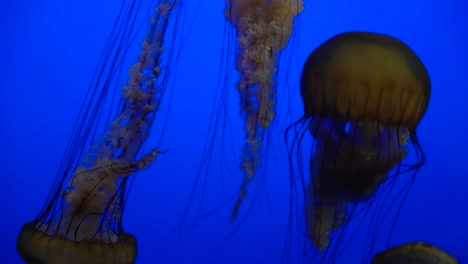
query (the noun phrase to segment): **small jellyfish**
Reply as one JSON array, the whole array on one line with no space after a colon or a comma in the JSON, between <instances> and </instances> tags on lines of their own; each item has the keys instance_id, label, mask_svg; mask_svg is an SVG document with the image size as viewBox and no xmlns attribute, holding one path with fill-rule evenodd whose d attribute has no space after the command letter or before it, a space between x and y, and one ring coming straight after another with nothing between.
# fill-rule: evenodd
<instances>
[{"instance_id":1,"label":"small jellyfish","mask_svg":"<svg viewBox=\"0 0 468 264\"><path fill-rule=\"evenodd\" d=\"M384 251L377 254L373 259L371 263L374 264L443 264L457 264L459 263L457 259L441 249L433 245L423 242L411 242L403 245L398 246L390 248Z\"/></svg>"},{"instance_id":2,"label":"small jellyfish","mask_svg":"<svg viewBox=\"0 0 468 264\"><path fill-rule=\"evenodd\" d=\"M351 220L357 204L369 202L378 192L386 182L407 171L416 171L423 164L425 159L416 137L416 128L428 106L430 91L430 80L424 65L410 48L402 42L392 37L380 34L361 32L348 32L333 37L322 44L311 53L304 65L301 78L300 88L305 113L303 118L288 128L287 132L295 131L293 143L290 147L290 159L295 154L308 130L312 137L312 144L310 158L310 177L301 177L301 184L305 190L304 197L306 235L319 252L328 249L332 240L331 232L337 230ZM401 163L406 156L412 143L415 150L416 164L407 166ZM300 162L302 156L298 156L298 164L302 166Z\"/></svg>"},{"instance_id":3,"label":"small jellyfish","mask_svg":"<svg viewBox=\"0 0 468 264\"><path fill-rule=\"evenodd\" d=\"M240 78L237 84L237 88L240 94L240 104L245 121L244 126L246 133L241 166L244 173L243 181L238 198L235 205L231 219L232 222L236 217L242 201L247 194L247 186L255 176L258 167L261 163L262 155L262 147L265 133L275 116L276 95L275 78L277 72L278 54L284 49L290 38L293 30L294 19L303 9L303 0L226 0L227 4L224 12L226 19L230 21L236 31L238 47L236 48L237 68L240 74Z\"/></svg>"},{"instance_id":4,"label":"small jellyfish","mask_svg":"<svg viewBox=\"0 0 468 264\"><path fill-rule=\"evenodd\" d=\"M17 249L20 256L28 263L134 263L137 253L135 237L125 233L122 227L122 215L124 209L127 179L134 172L148 167L159 153L156 149L139 158L141 147L148 136L161 98L163 87L159 86L160 68L160 58L163 51L162 45L170 14L177 1L160 1L151 18L148 31L144 39L138 61L130 68L128 80L122 91L119 111L116 118L108 125L106 133L93 142L89 138L96 124L92 125L97 120L93 117L101 110L102 101L90 101L91 117L85 114L77 124L78 128L75 132L51 193L46 204L34 221L27 223L22 227L17 242ZM93 143L81 163L74 162L80 156L85 144L89 141ZM126 31L119 39L127 40L130 32ZM100 98L106 94L107 88L103 88ZM77 166L72 173L72 166Z\"/></svg>"}]
</instances>

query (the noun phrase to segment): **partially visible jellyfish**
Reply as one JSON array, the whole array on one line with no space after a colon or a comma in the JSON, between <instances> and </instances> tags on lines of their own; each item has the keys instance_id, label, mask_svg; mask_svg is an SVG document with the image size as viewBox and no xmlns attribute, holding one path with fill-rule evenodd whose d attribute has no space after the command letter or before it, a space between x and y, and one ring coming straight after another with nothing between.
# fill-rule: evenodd
<instances>
[{"instance_id":1,"label":"partially visible jellyfish","mask_svg":"<svg viewBox=\"0 0 468 264\"><path fill-rule=\"evenodd\" d=\"M441 249L433 245L423 242L411 242L402 245L390 248L384 251L377 254L373 259L371 263L374 264L440 264L459 264L458 260L453 256L449 254Z\"/></svg>"},{"instance_id":2,"label":"partially visible jellyfish","mask_svg":"<svg viewBox=\"0 0 468 264\"><path fill-rule=\"evenodd\" d=\"M129 78L122 91L119 112L116 117L107 127L106 133L93 143L81 163L77 165L76 159L80 159L81 153L97 125L95 117L102 109L102 98L106 96L109 80L105 80L105 84L97 101L90 100L86 108L90 116L84 114L77 124L78 130L75 132L52 191L45 206L35 220L24 225L18 237L17 248L19 255L28 263L132 263L136 260L137 248L135 237L124 232L122 225L122 216L126 199L126 185L129 176L136 171L148 167L154 160L159 152L155 149L139 158L142 145L148 136L164 89L160 84L161 75L160 60L163 50L162 45L171 12L178 1L161 1L157 5L149 23L149 28L143 42L139 60L129 69ZM129 19L140 6L133 2L128 9L124 4L121 9L129 12ZM131 32L130 29L111 41L127 41ZM119 42L119 52L127 43ZM115 59L119 59L122 54L117 52ZM71 166L77 166L71 174ZM115 66L113 61L111 68Z\"/></svg>"},{"instance_id":3,"label":"partially visible jellyfish","mask_svg":"<svg viewBox=\"0 0 468 264\"><path fill-rule=\"evenodd\" d=\"M294 138L290 150L290 160L296 154L300 170L302 156L298 151L307 131L312 135L312 142L310 158L310 177L301 177L301 185L304 190L304 207L306 235L318 252L327 250L332 242L333 232L340 229L357 214L357 205L373 201L379 194L379 190L390 191L397 176L408 171L415 173L425 160L416 135L416 129L428 106L430 91L430 82L428 74L423 64L411 49L401 41L385 35L363 32L348 32L333 37L322 44L311 53L304 65L301 78L300 89L304 107L304 117L289 128L287 134L294 129ZM415 149L416 163L412 165L402 164L411 146ZM371 206L366 206L359 212L366 214ZM375 214L389 213L379 207ZM342 238L342 234L335 234L337 239Z\"/></svg>"},{"instance_id":4,"label":"partially visible jellyfish","mask_svg":"<svg viewBox=\"0 0 468 264\"><path fill-rule=\"evenodd\" d=\"M244 126L246 133L241 166L244 174L242 186L232 214L231 221L235 219L238 213L241 203L247 194L247 186L255 176L258 167L261 163L262 155L262 149L265 133L275 116L276 95L275 78L277 72L278 54L284 49L290 38L293 30L294 19L303 9L303 0L226 0L227 4L224 12L226 19L230 21L236 31L238 47L236 47L237 62L237 69L241 76L236 86L240 93L240 103L245 122Z\"/></svg>"}]
</instances>

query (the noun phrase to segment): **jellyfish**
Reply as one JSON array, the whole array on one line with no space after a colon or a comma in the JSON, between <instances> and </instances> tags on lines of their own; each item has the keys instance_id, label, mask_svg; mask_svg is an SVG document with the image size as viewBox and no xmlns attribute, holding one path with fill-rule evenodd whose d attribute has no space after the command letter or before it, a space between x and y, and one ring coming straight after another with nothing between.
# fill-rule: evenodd
<instances>
[{"instance_id":1,"label":"jellyfish","mask_svg":"<svg viewBox=\"0 0 468 264\"><path fill-rule=\"evenodd\" d=\"M386 250L377 254L373 259L371 263L374 264L390 264L394 263L407 264L453 264L457 264L459 263L457 259L443 250L433 245L423 242L411 242L402 245L393 247Z\"/></svg>"},{"instance_id":2,"label":"jellyfish","mask_svg":"<svg viewBox=\"0 0 468 264\"><path fill-rule=\"evenodd\" d=\"M160 61L163 50L162 44L169 21L169 16L177 1L160 1L154 9L138 60L130 69L127 83L122 87L120 112L108 125L105 133L94 141L81 162L76 167L72 173L68 173L73 165L76 154L83 150L83 146L93 130L82 123L90 121L85 115L78 125L80 130L73 139L71 148L65 158L56 180L56 186L52 191L46 204L35 220L24 225L21 230L17 242L17 249L20 256L28 263L134 263L137 252L136 238L130 234L125 233L122 227L122 216L124 208L127 180L134 172L147 168L155 159L159 152L156 148L143 156L140 152L143 143L147 138L162 96L163 88L159 82L161 70ZM124 32L121 39L127 41L129 32ZM91 101L87 108L91 108L96 101ZM135 1L130 8L135 11ZM106 88L101 96L105 96ZM97 101L98 107L102 101Z\"/></svg>"},{"instance_id":3,"label":"jellyfish","mask_svg":"<svg viewBox=\"0 0 468 264\"><path fill-rule=\"evenodd\" d=\"M392 182L400 174L410 171L416 172L425 160L416 135L416 129L428 106L430 91L430 82L428 74L423 64L414 52L405 44L399 40L386 35L366 32L346 32L333 37L322 44L311 53L304 64L300 84L300 90L304 108L304 117L287 129L286 135L295 130L293 144L288 144L291 160L308 131L312 137L312 145L310 153L310 177L300 177L301 185L304 189L304 208L306 236L318 252L327 250L332 240L332 232L338 230L345 225L357 214L356 205L370 203L384 189L390 191L393 187ZM415 150L416 162L412 165L402 165L411 147ZM302 167L301 162L302 156L298 155L298 165ZM376 213L387 214L379 209ZM365 211L371 207L364 207Z\"/></svg>"},{"instance_id":4,"label":"jellyfish","mask_svg":"<svg viewBox=\"0 0 468 264\"><path fill-rule=\"evenodd\" d=\"M238 45L236 52L237 60L237 69L241 75L236 88L240 94L240 101L241 111L245 120L244 126L246 133L241 165L244 175L238 198L235 204L231 219L232 222L236 217L241 204L247 194L247 186L254 178L258 167L261 163L262 155L262 148L265 132L269 127L275 116L276 95L275 80L275 75L277 71L278 55L286 46L293 30L294 18L303 11L303 0L226 0L227 4L224 13L226 18L236 30L237 41Z\"/></svg>"}]
</instances>

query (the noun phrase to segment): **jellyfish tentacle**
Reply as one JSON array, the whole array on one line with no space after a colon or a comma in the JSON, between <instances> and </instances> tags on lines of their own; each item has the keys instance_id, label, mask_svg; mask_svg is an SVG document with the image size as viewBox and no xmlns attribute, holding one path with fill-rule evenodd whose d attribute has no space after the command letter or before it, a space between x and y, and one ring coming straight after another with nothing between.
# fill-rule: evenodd
<instances>
[{"instance_id":1,"label":"jellyfish tentacle","mask_svg":"<svg viewBox=\"0 0 468 264\"><path fill-rule=\"evenodd\" d=\"M142 45L142 50L138 60L129 70L130 75L127 83L123 88L122 97L125 103L120 114L112 123L104 141L98 143L97 154L89 153L94 159L91 164L91 169L86 165L79 166L69 184L70 189L66 201L70 205L69 210L65 210L66 219L72 216L77 220L70 224L75 228L80 220L87 217L90 212L104 212L109 201L118 190L118 181L130 175L132 171L118 171L107 165L119 162L123 162L136 169L147 167L156 156L158 151L154 150L136 162L135 160L143 142L147 137L154 118L154 113L157 109L159 100L158 87L154 87L159 74L159 61L162 51L163 33L167 26L169 13L171 5L164 3L155 8L155 13L150 22L150 27ZM76 218L76 206L85 203L86 207L80 207L80 217ZM99 229L99 221L92 221L93 228L85 228L91 230ZM110 207L118 207L120 202L116 199Z\"/></svg>"},{"instance_id":2,"label":"jellyfish tentacle","mask_svg":"<svg viewBox=\"0 0 468 264\"><path fill-rule=\"evenodd\" d=\"M231 221L236 218L241 203L247 194L247 186L255 176L258 167L261 163L263 142L265 131L270 125L275 116L276 95L275 84L275 75L277 71L278 54L286 45L292 33L294 19L303 9L303 0L261 0L257 1L243 0L226 0L228 4L224 12L226 17L236 29L237 35L237 41L240 48L237 55L237 67L241 76L237 86L240 96L240 104L245 120L246 141L244 146L241 167L244 172L242 186L231 217Z\"/></svg>"},{"instance_id":3,"label":"jellyfish tentacle","mask_svg":"<svg viewBox=\"0 0 468 264\"><path fill-rule=\"evenodd\" d=\"M161 99L163 87L156 83L160 73L160 57L163 51L162 45L170 14L177 0L160 0L150 21L149 28L143 42L139 58L129 70L129 77L121 95L123 105L119 115L110 124L106 133L93 144L82 162L74 171L67 185L63 186L68 175L61 175L60 192L51 200L49 205L34 221L23 226L17 242L17 251L29 263L134 263L136 256L136 240L132 235L124 233L121 223L124 201L124 193L127 177L136 171L148 167L155 159L159 151L155 149L137 159L142 145L148 135Z\"/></svg>"},{"instance_id":4,"label":"jellyfish tentacle","mask_svg":"<svg viewBox=\"0 0 468 264\"><path fill-rule=\"evenodd\" d=\"M142 45L142 49L138 61L132 65L129 71L130 76L127 83L123 88L122 97L125 102L122 112L115 120L112 124L105 141L97 154L97 159L108 160L118 159L133 162L144 140L148 137L150 128L154 119L154 114L158 107L160 99L160 86L154 85L160 73L160 57L163 51L162 45L164 36L162 33L167 29L169 12L172 5L168 3L163 3L156 8L154 16L150 19L150 27ZM115 154L118 150L122 150L116 158Z\"/></svg>"},{"instance_id":5,"label":"jellyfish tentacle","mask_svg":"<svg viewBox=\"0 0 468 264\"><path fill-rule=\"evenodd\" d=\"M317 150L311 157L311 180L306 201L306 211L308 235L317 247L318 251L328 248L330 241L329 233L344 224L348 214L346 209L350 204L367 201L385 179L390 170L406 157L409 132L406 128L383 128L376 123L372 124L360 122L356 123L352 122L348 132L344 131L345 122L322 120L315 118L309 123L309 128L315 139L317 146Z\"/></svg>"}]
</instances>

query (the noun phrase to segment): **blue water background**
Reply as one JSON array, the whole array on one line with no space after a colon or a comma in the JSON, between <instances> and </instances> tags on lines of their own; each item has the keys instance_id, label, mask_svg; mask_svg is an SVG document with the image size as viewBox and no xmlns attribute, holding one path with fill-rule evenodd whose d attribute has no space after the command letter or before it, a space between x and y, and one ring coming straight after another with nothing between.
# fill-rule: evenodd
<instances>
[{"instance_id":1,"label":"blue water background","mask_svg":"<svg viewBox=\"0 0 468 264\"><path fill-rule=\"evenodd\" d=\"M290 63L282 66L278 88L279 111L289 105L292 115L280 114L280 120L273 128L279 136L275 139L278 146L272 150L264 187L251 189L243 215L253 200L253 206L244 222L229 240L225 238L234 230L229 221L233 200L241 181L238 167L242 133L242 125L237 104L238 98L234 85L236 74L231 67L230 93L227 99L231 126L225 134L236 151L227 153L228 162L235 172L221 175L216 168L211 170L203 207L204 213L214 210L213 214L199 220L193 228L186 228L181 237L171 233L182 216L197 175L217 89L220 65L229 66L229 62L221 58L223 45L231 53L234 47L223 41L225 21L221 11L224 6L224 1L186 1L185 31L178 35L187 38L180 56L172 97L167 96L161 110L162 114L170 113L160 148L171 150L160 157L150 168L135 175L124 217L124 228L138 238L138 263L278 263L283 253L289 210L289 171L282 136L285 127L302 116L298 82L301 66L311 51L328 38L343 31L359 30L385 33L401 39L413 49L427 67L432 83L432 91L428 110L416 132L428 161L420 170L398 218L391 245L421 240L437 245L455 255L463 263L468 263L468 173L466 169L468 142L466 135L468 124L468 2L460 0L392 0L366 0L306 1L305 8L295 29L294 43L288 46ZM0 263L22 263L14 247L21 225L34 219L44 203L53 181L96 64L120 6L120 1L47 1L2 1L0 11L1 40L0 47L0 77L2 81L0 100L0 162L1 166L0 217ZM351 246L341 257L341 263L360 263L359 246ZM139 47L138 42L127 56L130 63L138 57ZM144 150L149 151L161 138L148 139ZM355 243L362 243L363 239L358 236ZM222 208L223 201L232 201Z\"/></svg>"}]
</instances>

